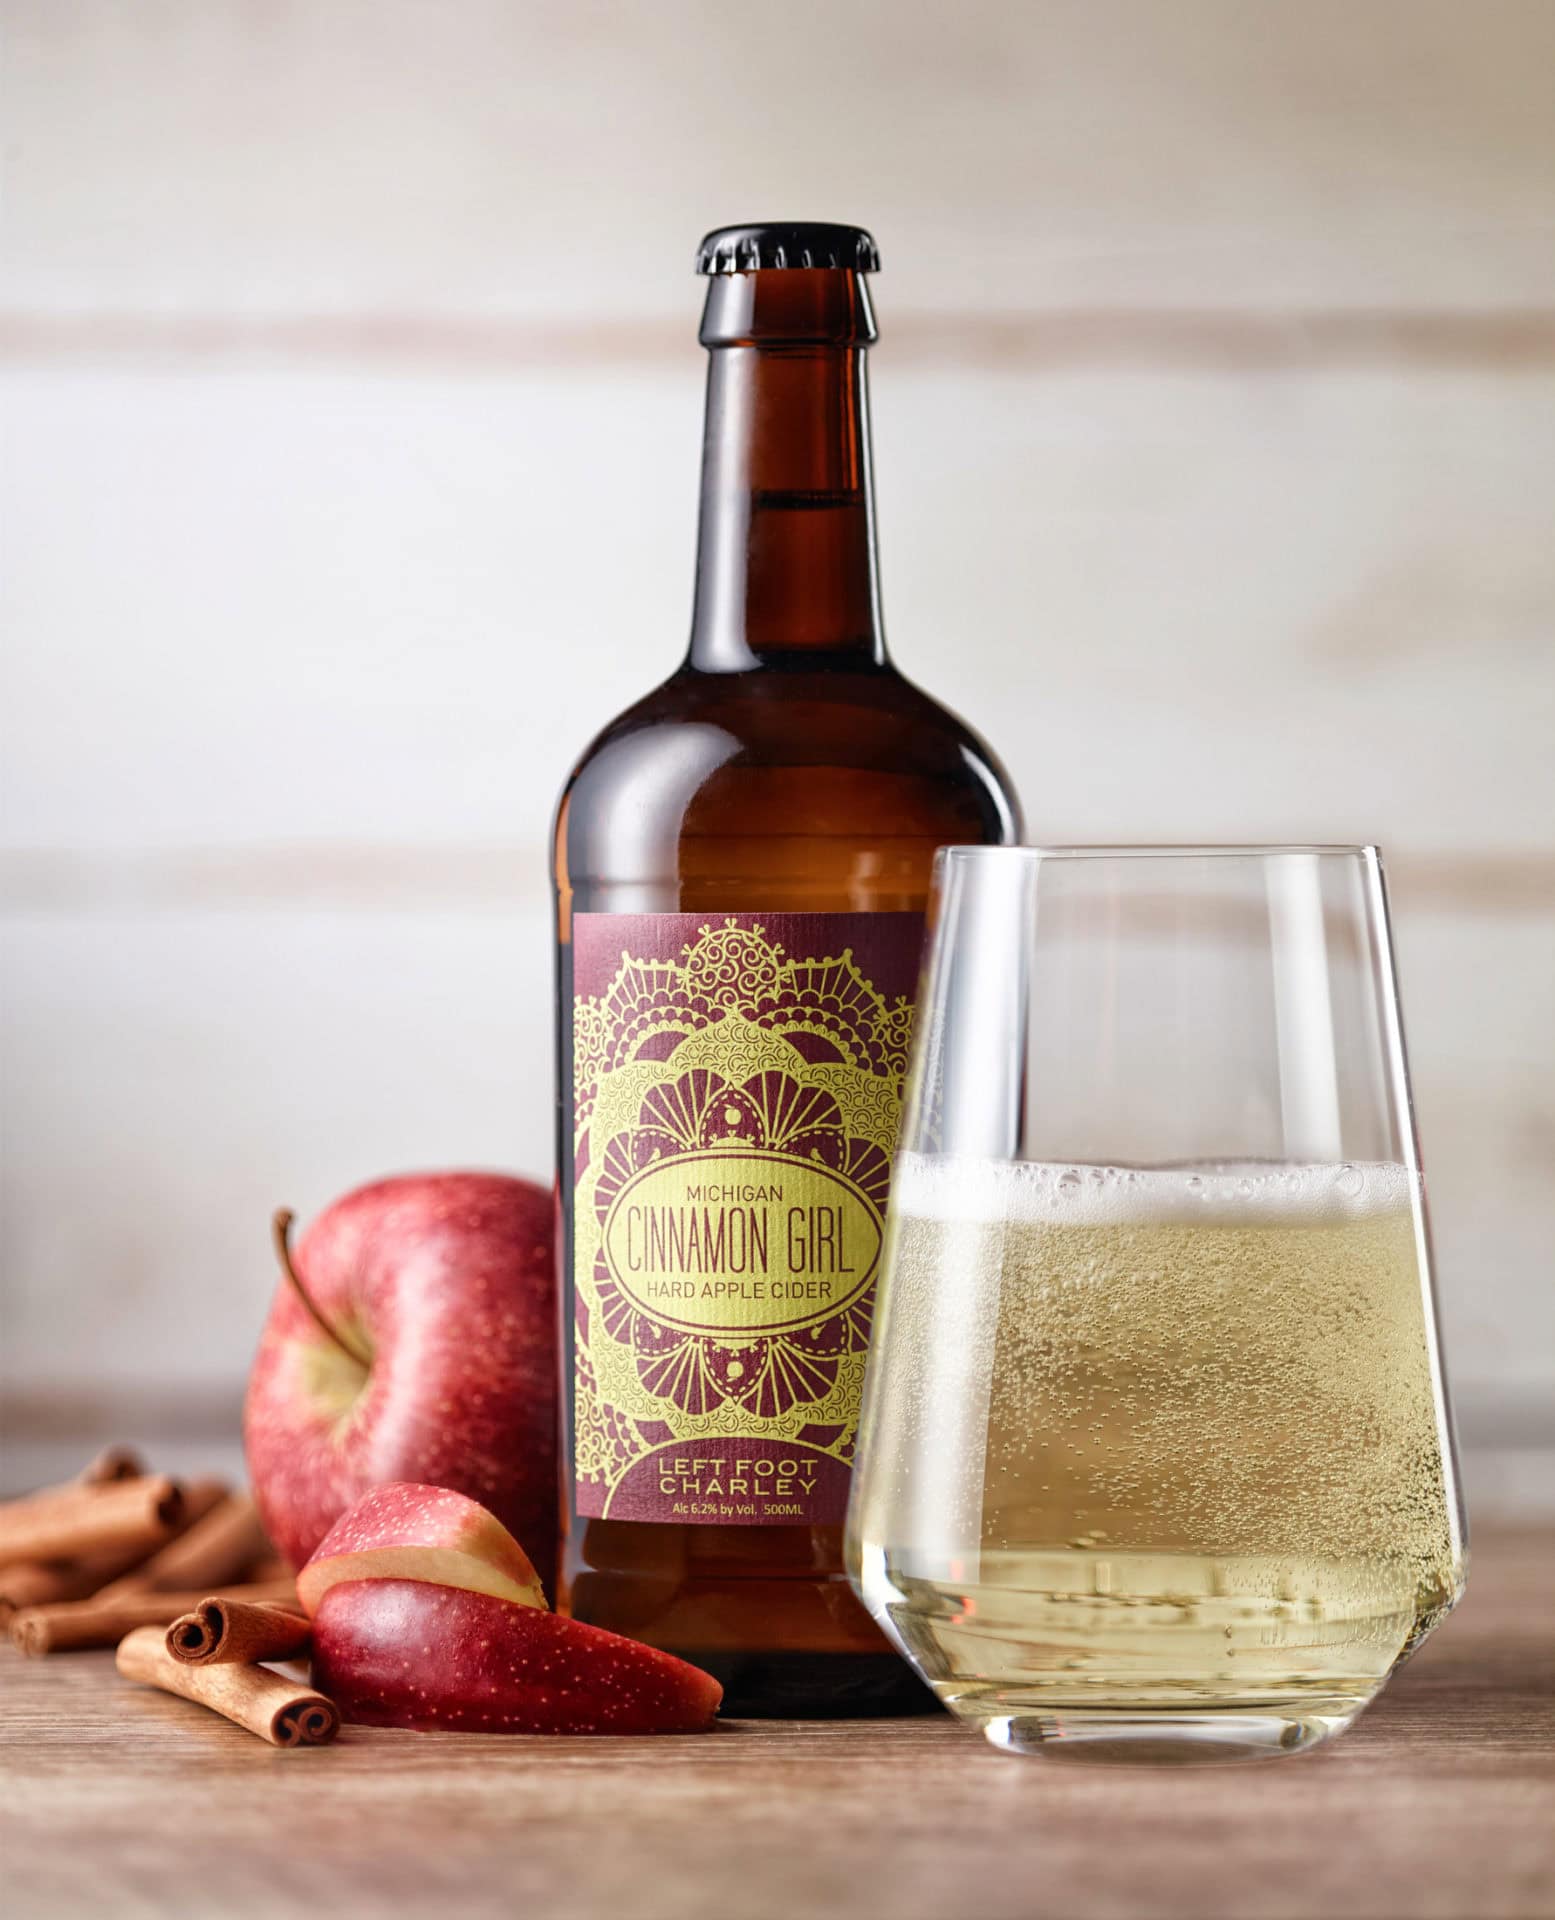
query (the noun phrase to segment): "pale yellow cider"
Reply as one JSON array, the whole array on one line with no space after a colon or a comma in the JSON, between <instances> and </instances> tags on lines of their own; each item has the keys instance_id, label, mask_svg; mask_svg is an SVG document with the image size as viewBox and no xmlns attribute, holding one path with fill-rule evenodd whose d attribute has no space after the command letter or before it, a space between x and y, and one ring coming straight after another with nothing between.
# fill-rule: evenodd
<instances>
[{"instance_id":1,"label":"pale yellow cider","mask_svg":"<svg viewBox=\"0 0 1555 1920\"><path fill-rule=\"evenodd\" d=\"M1341 1718L1357 1710L1462 1587L1463 1559L1424 1275L1422 1215L1414 1176L1391 1164L1138 1169L967 1162L905 1155L899 1168L868 1418L878 1464L853 1523L867 1593L944 1699L972 1718L1036 1709L1302 1706Z\"/></svg>"}]
</instances>

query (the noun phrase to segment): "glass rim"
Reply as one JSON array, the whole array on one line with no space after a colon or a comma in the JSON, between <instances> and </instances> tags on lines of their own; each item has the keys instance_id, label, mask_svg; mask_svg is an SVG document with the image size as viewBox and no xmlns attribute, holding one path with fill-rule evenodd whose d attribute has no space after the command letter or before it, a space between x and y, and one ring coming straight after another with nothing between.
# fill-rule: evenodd
<instances>
[{"instance_id":1,"label":"glass rim","mask_svg":"<svg viewBox=\"0 0 1555 1920\"><path fill-rule=\"evenodd\" d=\"M1214 858L1258 859L1296 856L1356 859L1377 863L1381 858L1381 848L1373 843L1120 843L1081 845L1008 845L948 844L937 849L937 858L962 861L1019 858L1027 860L1102 860Z\"/></svg>"}]
</instances>

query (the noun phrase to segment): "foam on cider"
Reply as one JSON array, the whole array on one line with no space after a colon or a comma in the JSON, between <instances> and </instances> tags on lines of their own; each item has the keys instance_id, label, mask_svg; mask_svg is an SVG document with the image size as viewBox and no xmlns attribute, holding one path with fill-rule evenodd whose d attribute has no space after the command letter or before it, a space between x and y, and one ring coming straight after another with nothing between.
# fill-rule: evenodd
<instances>
[{"instance_id":1,"label":"foam on cider","mask_svg":"<svg viewBox=\"0 0 1555 1920\"><path fill-rule=\"evenodd\" d=\"M994 1161L903 1152L896 1157L891 1200L897 1213L924 1220L1087 1227L1217 1226L1221 1227L1314 1226L1368 1219L1410 1207L1417 1177L1396 1162L1355 1162L1296 1165L1256 1162L1150 1168L1059 1163Z\"/></svg>"}]
</instances>

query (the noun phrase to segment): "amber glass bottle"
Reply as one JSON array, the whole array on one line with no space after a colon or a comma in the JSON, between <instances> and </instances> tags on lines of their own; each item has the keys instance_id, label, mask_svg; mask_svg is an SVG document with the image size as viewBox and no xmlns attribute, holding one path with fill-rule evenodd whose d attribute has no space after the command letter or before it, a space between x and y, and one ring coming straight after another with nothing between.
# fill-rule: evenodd
<instances>
[{"instance_id":1,"label":"amber glass bottle","mask_svg":"<svg viewBox=\"0 0 1555 1920\"><path fill-rule=\"evenodd\" d=\"M938 845L1015 839L1017 802L983 742L891 666L880 627L864 355L876 335L865 276L878 266L873 240L857 228L793 224L723 229L704 240L697 265L710 279L701 337L710 354L695 600L689 654L678 672L604 729L570 777L556 817L565 1521L559 1604L569 1614L685 1655L721 1678L728 1713L818 1715L909 1710L925 1698L854 1599L841 1566L841 1529L931 860Z\"/></svg>"}]
</instances>

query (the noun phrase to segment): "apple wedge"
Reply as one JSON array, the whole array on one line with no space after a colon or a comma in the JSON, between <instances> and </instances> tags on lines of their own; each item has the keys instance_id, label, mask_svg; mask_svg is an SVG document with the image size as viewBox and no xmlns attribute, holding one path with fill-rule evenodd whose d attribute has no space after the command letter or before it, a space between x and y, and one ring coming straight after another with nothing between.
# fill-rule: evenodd
<instances>
[{"instance_id":1,"label":"apple wedge","mask_svg":"<svg viewBox=\"0 0 1555 1920\"><path fill-rule=\"evenodd\" d=\"M537 1734L671 1734L709 1731L723 1692L713 1677L673 1656L603 1630L480 1591L407 1580L377 1579L333 1585L324 1595L313 1620L313 1681L353 1723L414 1729Z\"/></svg>"},{"instance_id":2,"label":"apple wedge","mask_svg":"<svg viewBox=\"0 0 1555 1920\"><path fill-rule=\"evenodd\" d=\"M370 1490L334 1523L296 1579L299 1600L310 1617L316 1615L327 1593L338 1584L371 1581L415 1581L487 1596L528 1609L546 1610L546 1599L532 1563L513 1535L487 1510L459 1492L411 1483L393 1483Z\"/></svg>"}]
</instances>

